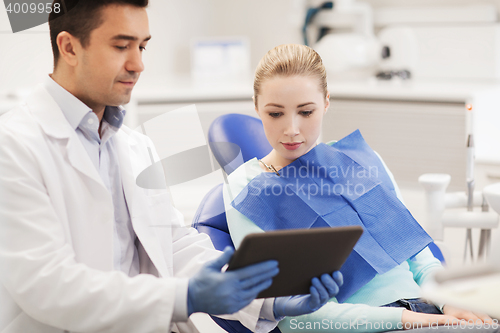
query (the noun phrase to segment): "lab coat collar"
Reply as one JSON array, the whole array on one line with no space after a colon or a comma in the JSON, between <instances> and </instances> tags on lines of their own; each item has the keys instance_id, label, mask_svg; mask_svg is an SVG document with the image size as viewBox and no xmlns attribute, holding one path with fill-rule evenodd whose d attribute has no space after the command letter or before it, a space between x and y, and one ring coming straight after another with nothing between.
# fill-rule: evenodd
<instances>
[{"instance_id":1,"label":"lab coat collar","mask_svg":"<svg viewBox=\"0 0 500 333\"><path fill-rule=\"evenodd\" d=\"M43 85L39 85L35 90L27 99L26 102L34 118L39 124L44 132L51 137L58 139L62 139L69 138L74 131L67 119L66 119L59 106L51 95Z\"/></svg>"},{"instance_id":2,"label":"lab coat collar","mask_svg":"<svg viewBox=\"0 0 500 333\"><path fill-rule=\"evenodd\" d=\"M133 133L134 135L135 130L133 130L126 126L121 126L119 131L118 134L129 146L134 146L138 144L138 141L135 139ZM141 132L136 132L139 133Z\"/></svg>"},{"instance_id":3,"label":"lab coat collar","mask_svg":"<svg viewBox=\"0 0 500 333\"><path fill-rule=\"evenodd\" d=\"M74 130L64 115L58 104L43 85L38 87L27 99L26 103L33 117L38 123L42 129L47 135L56 139L67 140L66 147L66 152L68 159L72 166L101 185L104 189L105 186L101 178Z\"/></svg>"},{"instance_id":4,"label":"lab coat collar","mask_svg":"<svg viewBox=\"0 0 500 333\"><path fill-rule=\"evenodd\" d=\"M73 129L76 130L87 114L93 112L93 110L80 100L65 89L55 81L54 81L50 75L45 80L43 84L45 88L59 106L63 114ZM106 106L103 117L103 120L110 124L112 126L118 129L122 126L126 111L122 106Z\"/></svg>"},{"instance_id":5,"label":"lab coat collar","mask_svg":"<svg viewBox=\"0 0 500 333\"><path fill-rule=\"evenodd\" d=\"M123 189L129 209L134 229L149 257L161 276L173 276L172 268L167 266L165 262L165 254L157 240L158 236L156 230L145 223L136 223L137 218L149 222L148 213L143 196L137 193L138 187L135 183L136 176L133 165L135 161L132 159L134 149L139 143L135 137L133 131L123 125L116 135L116 146L122 174ZM65 152L71 165L75 168L101 185L101 195L110 195L75 131L64 116L58 105L51 96L44 86L39 86L27 100L26 104L32 115L46 135L59 140L67 140Z\"/></svg>"},{"instance_id":6,"label":"lab coat collar","mask_svg":"<svg viewBox=\"0 0 500 333\"><path fill-rule=\"evenodd\" d=\"M90 108L64 88L56 82L49 76L45 80L43 84L45 88L58 105L60 108L64 116L70 124L75 131L85 116L93 110Z\"/></svg>"}]
</instances>

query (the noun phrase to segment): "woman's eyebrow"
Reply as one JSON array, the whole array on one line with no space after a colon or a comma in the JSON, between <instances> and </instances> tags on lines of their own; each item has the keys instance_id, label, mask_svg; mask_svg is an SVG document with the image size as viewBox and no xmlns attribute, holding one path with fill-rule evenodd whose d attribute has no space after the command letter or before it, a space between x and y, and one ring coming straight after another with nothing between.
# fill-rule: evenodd
<instances>
[{"instance_id":1,"label":"woman's eyebrow","mask_svg":"<svg viewBox=\"0 0 500 333\"><path fill-rule=\"evenodd\" d=\"M265 107L270 106L272 106L280 108L284 108L285 107L279 104L273 103L269 103L265 105ZM305 102L307 103L300 104L296 107L302 107L312 104L317 104L313 102Z\"/></svg>"},{"instance_id":2,"label":"woman's eyebrow","mask_svg":"<svg viewBox=\"0 0 500 333\"><path fill-rule=\"evenodd\" d=\"M284 106L277 104L273 103L269 103L265 105L265 107L270 106L272 106L280 108L284 108Z\"/></svg>"},{"instance_id":3,"label":"woman's eyebrow","mask_svg":"<svg viewBox=\"0 0 500 333\"><path fill-rule=\"evenodd\" d=\"M301 108L300 107L306 106L312 104L316 104L313 102L306 102L308 103L304 103L297 106L297 107Z\"/></svg>"}]
</instances>

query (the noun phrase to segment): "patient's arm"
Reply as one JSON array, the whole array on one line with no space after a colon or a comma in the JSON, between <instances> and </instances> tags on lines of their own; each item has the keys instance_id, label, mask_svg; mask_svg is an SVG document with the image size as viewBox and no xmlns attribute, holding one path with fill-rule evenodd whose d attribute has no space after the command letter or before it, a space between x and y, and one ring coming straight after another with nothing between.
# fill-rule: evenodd
<instances>
[{"instance_id":1,"label":"patient's arm","mask_svg":"<svg viewBox=\"0 0 500 333\"><path fill-rule=\"evenodd\" d=\"M459 319L451 315L435 314L429 314L410 311L405 309L402 314L402 321L404 329L414 329L422 327L434 326L439 325L445 325L447 324L451 327L455 322L455 325L459 323Z\"/></svg>"},{"instance_id":2,"label":"patient's arm","mask_svg":"<svg viewBox=\"0 0 500 333\"><path fill-rule=\"evenodd\" d=\"M429 280L437 270L441 269L442 265L440 261L436 258L435 258L430 249L427 247L411 259L407 260L410 270L413 274L413 278L418 285L421 286Z\"/></svg>"},{"instance_id":3,"label":"patient's arm","mask_svg":"<svg viewBox=\"0 0 500 333\"><path fill-rule=\"evenodd\" d=\"M403 329L401 321L403 308L387 307L374 307L363 304L353 304L345 303L341 304L331 301L317 311L311 314L295 317L288 317L281 321L278 326L283 333L292 332L327 332L331 331L338 332L354 332L358 333L379 332L384 332L390 330ZM308 330L308 323L310 327L317 329L312 330Z\"/></svg>"},{"instance_id":4,"label":"patient's arm","mask_svg":"<svg viewBox=\"0 0 500 333\"><path fill-rule=\"evenodd\" d=\"M447 325L450 327L457 327L460 323L461 320L465 320L469 324L475 323L476 324L488 323L493 324L492 318L484 314L477 314L470 311L452 307L446 304L443 309L444 314L431 314L419 313L407 310L404 310L402 316L402 321L405 329L424 327L439 325Z\"/></svg>"},{"instance_id":5,"label":"patient's arm","mask_svg":"<svg viewBox=\"0 0 500 333\"><path fill-rule=\"evenodd\" d=\"M457 319L471 320L475 322L478 321L491 324L493 319L484 314L477 314L467 310L453 307L449 305L445 305L442 307L444 315L437 315L440 318L434 317L435 315L418 314L410 311L403 312L403 322L408 321L415 320L418 322L425 322L426 320L430 320L434 323L438 321L440 326L441 325L448 320L452 318ZM433 256L429 248L426 248L415 256L414 260L408 260L409 265L415 281L420 285L425 283L441 265L437 259Z\"/></svg>"},{"instance_id":6,"label":"patient's arm","mask_svg":"<svg viewBox=\"0 0 500 333\"><path fill-rule=\"evenodd\" d=\"M444 305L443 310L444 314L453 316L459 319L463 319L467 321L471 320L472 321L476 322L480 321L481 322L492 324L492 318L485 314L479 313L474 313L470 311L448 305Z\"/></svg>"}]
</instances>

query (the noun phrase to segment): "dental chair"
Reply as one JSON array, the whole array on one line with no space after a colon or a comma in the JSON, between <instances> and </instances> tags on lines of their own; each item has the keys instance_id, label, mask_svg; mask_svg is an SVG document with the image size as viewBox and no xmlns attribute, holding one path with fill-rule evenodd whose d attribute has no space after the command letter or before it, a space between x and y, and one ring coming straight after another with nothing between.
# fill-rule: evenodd
<instances>
[{"instance_id":1,"label":"dental chair","mask_svg":"<svg viewBox=\"0 0 500 333\"><path fill-rule=\"evenodd\" d=\"M268 154L272 149L265 136L262 124L260 119L240 114L228 114L219 117L211 124L208 134L209 145L217 161L224 170L223 174L229 174L246 161L254 157L262 158ZM222 192L223 184L218 184L205 195L193 219L192 224L198 231L209 235L216 249L222 251L227 246L234 248L228 229ZM211 315L214 321L222 328L228 332L243 333L250 333L251 331L237 321L222 319ZM272 333L280 333L279 329L275 328ZM223 143L230 143L229 146Z\"/></svg>"},{"instance_id":2,"label":"dental chair","mask_svg":"<svg viewBox=\"0 0 500 333\"><path fill-rule=\"evenodd\" d=\"M213 154L219 164L223 169L224 177L232 172L243 163L255 157L260 159L268 154L273 149L266 138L261 120L250 116L239 114L226 114L215 119L209 128L208 137L209 144ZM209 235L216 249L223 250L227 245L235 248L228 231L222 194L223 184L219 184L209 191L203 199L193 219L193 226L199 231Z\"/></svg>"},{"instance_id":3,"label":"dental chair","mask_svg":"<svg viewBox=\"0 0 500 333\"><path fill-rule=\"evenodd\" d=\"M266 138L261 120L250 116L239 114L226 114L215 119L209 129L208 136L209 144L213 154L227 175L232 172L243 163L255 157L259 159L267 155L272 149ZM199 231L209 235L216 249L221 251L227 246L234 247L228 229L222 192L223 184L218 184L204 196L193 219L192 226ZM228 321L215 317L211 318L229 332L251 332L237 321ZM429 247L434 256L443 263L445 262L442 253L435 243L430 243ZM235 326L226 326L227 322ZM280 332L278 328L271 332ZM237 330L229 330L237 326Z\"/></svg>"}]
</instances>

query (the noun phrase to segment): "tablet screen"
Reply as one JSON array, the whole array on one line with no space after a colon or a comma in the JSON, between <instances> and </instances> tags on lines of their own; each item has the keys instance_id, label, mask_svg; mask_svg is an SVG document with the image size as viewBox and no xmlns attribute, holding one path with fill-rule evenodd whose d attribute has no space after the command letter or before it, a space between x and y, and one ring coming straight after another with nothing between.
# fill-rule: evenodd
<instances>
[{"instance_id":1,"label":"tablet screen","mask_svg":"<svg viewBox=\"0 0 500 333\"><path fill-rule=\"evenodd\" d=\"M261 298L308 294L312 278L339 270L349 255L364 230L359 226L350 226L348 227L301 229L281 230L250 234L245 237L240 246L233 256L229 263L228 270L236 269L267 260L278 260L280 272L274 277L271 287L261 292L257 298Z\"/></svg>"}]
</instances>

